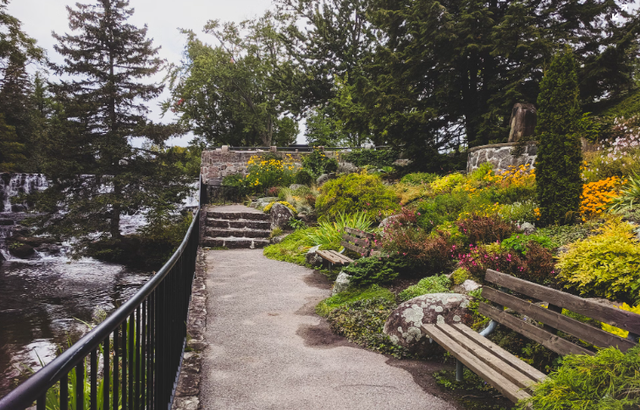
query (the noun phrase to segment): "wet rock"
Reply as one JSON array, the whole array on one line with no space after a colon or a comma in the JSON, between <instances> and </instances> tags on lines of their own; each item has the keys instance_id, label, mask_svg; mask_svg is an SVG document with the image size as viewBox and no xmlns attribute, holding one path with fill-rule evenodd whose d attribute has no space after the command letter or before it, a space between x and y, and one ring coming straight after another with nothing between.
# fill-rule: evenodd
<instances>
[{"instance_id":1,"label":"wet rock","mask_svg":"<svg viewBox=\"0 0 640 410\"><path fill-rule=\"evenodd\" d=\"M21 212L25 212L27 211L27 207L23 205L19 204L15 204L11 205L11 212L19 213Z\"/></svg>"},{"instance_id":2,"label":"wet rock","mask_svg":"<svg viewBox=\"0 0 640 410\"><path fill-rule=\"evenodd\" d=\"M0 219L0 226L10 226L14 225L15 222L11 219Z\"/></svg>"},{"instance_id":3,"label":"wet rock","mask_svg":"<svg viewBox=\"0 0 640 410\"><path fill-rule=\"evenodd\" d=\"M55 238L39 237L29 237L19 236L13 238L14 241L29 245L33 247L38 247L47 244L51 244L56 242Z\"/></svg>"},{"instance_id":4,"label":"wet rock","mask_svg":"<svg viewBox=\"0 0 640 410\"><path fill-rule=\"evenodd\" d=\"M317 186L320 186L332 179L335 179L336 177L335 173L332 173L328 174L324 174L319 176L316 181Z\"/></svg>"},{"instance_id":5,"label":"wet rock","mask_svg":"<svg viewBox=\"0 0 640 410\"><path fill-rule=\"evenodd\" d=\"M341 271L337 277L335 281L334 286L332 292L332 296L333 296L337 294L346 290L349 286L351 275L346 274L345 272Z\"/></svg>"},{"instance_id":6,"label":"wet rock","mask_svg":"<svg viewBox=\"0 0 640 410\"><path fill-rule=\"evenodd\" d=\"M290 219L294 217L293 211L286 206L279 203L275 203L271 208L269 212L271 221L271 229L279 228L283 228L287 227Z\"/></svg>"},{"instance_id":7,"label":"wet rock","mask_svg":"<svg viewBox=\"0 0 640 410\"><path fill-rule=\"evenodd\" d=\"M437 344L430 341L421 328L422 324L444 323L449 324L463 323L469 325L472 321L472 315L467 309L471 298L465 295L453 293L434 293L420 296L400 304L387 320L384 327L384 333L388 335L393 342L406 348L410 351L422 355L430 355L437 351Z\"/></svg>"},{"instance_id":8,"label":"wet rock","mask_svg":"<svg viewBox=\"0 0 640 410\"><path fill-rule=\"evenodd\" d=\"M22 259L26 259L35 254L35 251L33 247L29 245L25 244L22 244L18 246L10 246L9 251L12 256Z\"/></svg>"},{"instance_id":9,"label":"wet rock","mask_svg":"<svg viewBox=\"0 0 640 410\"><path fill-rule=\"evenodd\" d=\"M316 254L317 251L320 247L320 245L313 247L309 249L305 256L306 263L312 266L320 266L322 263L323 259Z\"/></svg>"}]
</instances>

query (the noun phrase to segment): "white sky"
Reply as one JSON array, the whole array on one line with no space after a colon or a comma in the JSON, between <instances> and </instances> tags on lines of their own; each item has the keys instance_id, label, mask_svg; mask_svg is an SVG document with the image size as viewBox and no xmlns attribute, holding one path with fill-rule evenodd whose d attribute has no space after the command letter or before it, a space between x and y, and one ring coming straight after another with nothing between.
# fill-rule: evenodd
<instances>
[{"instance_id":1,"label":"white sky","mask_svg":"<svg viewBox=\"0 0 640 410\"><path fill-rule=\"evenodd\" d=\"M179 33L178 28L190 29L197 33L202 33L202 28L208 20L217 19L224 21L240 21L260 16L271 6L271 0L180 0L130 0L130 6L136 10L129 22L141 28L145 23L148 27L148 37L154 39L154 46L161 46L160 56L171 63L179 64L185 44L185 37ZM68 25L68 15L65 6L69 5L73 7L77 1L69 0L11 0L7 10L9 14L21 20L23 31L37 40L39 46L45 49L50 60L59 63L62 59L53 48L55 41L51 35L54 31L59 34L70 32ZM148 103L152 111L150 118L155 121L167 122L171 120L168 113L162 120L160 116L159 102L167 98L167 90L157 101ZM172 145L185 145L191 137L184 137L171 141ZM164 76L164 73L153 79L159 83ZM80 3L90 4L96 0L81 0ZM202 38L206 40L206 35L202 34Z\"/></svg>"}]
</instances>

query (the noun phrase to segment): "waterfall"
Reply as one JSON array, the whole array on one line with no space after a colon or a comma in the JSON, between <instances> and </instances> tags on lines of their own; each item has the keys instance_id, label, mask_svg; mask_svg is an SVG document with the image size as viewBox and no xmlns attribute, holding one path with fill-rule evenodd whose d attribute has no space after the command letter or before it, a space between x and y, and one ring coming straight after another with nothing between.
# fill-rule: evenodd
<instances>
[{"instance_id":1,"label":"waterfall","mask_svg":"<svg viewBox=\"0 0 640 410\"><path fill-rule=\"evenodd\" d=\"M32 174L22 173L16 174L2 173L0 176L0 203L3 205L0 209L0 213L16 213L28 211L28 206L26 203L18 204L12 204L10 199L22 194L28 194L36 191L45 190L48 186L48 181L44 175L40 174Z\"/></svg>"}]
</instances>

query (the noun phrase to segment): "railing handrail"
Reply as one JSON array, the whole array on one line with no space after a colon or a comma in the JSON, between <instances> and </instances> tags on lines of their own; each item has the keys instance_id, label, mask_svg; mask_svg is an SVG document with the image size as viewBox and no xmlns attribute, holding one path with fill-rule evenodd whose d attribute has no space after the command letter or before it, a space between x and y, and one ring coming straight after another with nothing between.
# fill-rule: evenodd
<instances>
[{"instance_id":1,"label":"railing handrail","mask_svg":"<svg viewBox=\"0 0 640 410\"><path fill-rule=\"evenodd\" d=\"M195 213L186 235L178 248L171 257L155 275L127 301L101 323L48 364L41 369L0 400L0 409L16 409L29 407L33 401L45 393L59 378L58 376L69 372L93 351L133 313L136 309L153 291L169 273L186 249L193 231L198 223L201 210L200 205Z\"/></svg>"}]
</instances>

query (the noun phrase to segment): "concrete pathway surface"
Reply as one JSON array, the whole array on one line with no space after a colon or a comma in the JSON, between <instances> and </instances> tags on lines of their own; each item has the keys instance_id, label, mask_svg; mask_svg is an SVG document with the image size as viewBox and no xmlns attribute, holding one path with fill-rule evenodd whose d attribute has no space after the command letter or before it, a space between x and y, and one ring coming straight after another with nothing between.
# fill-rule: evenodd
<instances>
[{"instance_id":1,"label":"concrete pathway surface","mask_svg":"<svg viewBox=\"0 0 640 410\"><path fill-rule=\"evenodd\" d=\"M208 302L206 340L209 344L204 353L200 397L201 409L285 409L308 410L320 409L355 410L411 409L448 410L457 407L423 391L407 370L387 364L388 357L359 348L329 333L325 321L312 312L317 302L331 294L327 286L312 270L292 264L266 259L260 250L206 251ZM323 338L333 338L336 343L323 343Z\"/></svg>"}]
</instances>

